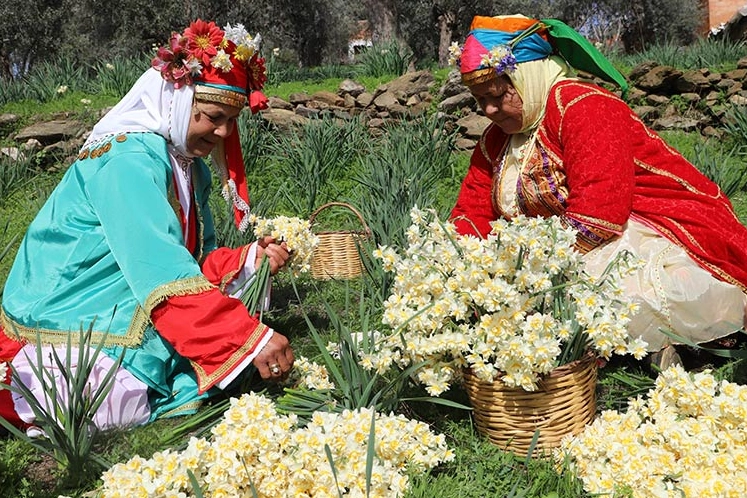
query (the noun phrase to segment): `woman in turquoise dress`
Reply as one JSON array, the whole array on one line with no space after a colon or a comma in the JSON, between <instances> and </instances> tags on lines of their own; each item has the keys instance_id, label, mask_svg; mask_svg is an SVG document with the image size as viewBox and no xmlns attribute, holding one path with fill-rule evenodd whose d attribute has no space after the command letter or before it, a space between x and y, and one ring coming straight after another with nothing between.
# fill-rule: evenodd
<instances>
[{"instance_id":1,"label":"woman in turquoise dress","mask_svg":"<svg viewBox=\"0 0 747 498\"><path fill-rule=\"evenodd\" d=\"M0 315L0 365L11 383L9 363L42 404L46 395L33 373L40 344L45 365L58 377L49 349L66 356L68 335L92 328L94 345L103 338L106 346L89 381L95 386L122 355L112 391L94 418L99 428L139 425L160 417L194 412L202 400L228 385L242 373L255 368L264 379L282 379L293 366L294 357L287 338L258 321L235 297L250 281L262 257L267 255L274 273L290 258L285 246L268 237L235 249L217 247L208 199L212 175L203 158L210 155L225 196L233 206L239 230L247 229L249 209L247 189L236 118L247 105L254 113L267 106L261 89L265 80L264 61L258 54L259 36L251 36L241 24L220 28L212 22L196 21L170 39L126 96L97 123L79 154L28 229L5 284ZM34 426L34 414L25 398L0 389L0 415L22 427ZM72 365L76 365L79 351L72 349Z\"/></svg>"}]
</instances>

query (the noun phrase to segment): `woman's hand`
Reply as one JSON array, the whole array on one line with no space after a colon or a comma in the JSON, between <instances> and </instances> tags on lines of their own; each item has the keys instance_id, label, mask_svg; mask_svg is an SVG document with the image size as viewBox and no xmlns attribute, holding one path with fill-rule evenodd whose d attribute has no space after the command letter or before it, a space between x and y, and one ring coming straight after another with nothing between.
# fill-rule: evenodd
<instances>
[{"instance_id":1,"label":"woman's hand","mask_svg":"<svg viewBox=\"0 0 747 498\"><path fill-rule=\"evenodd\" d=\"M270 269L272 275L276 274L280 269L286 265L290 257L290 253L285 242L277 244L275 239L270 236L266 236L257 240L257 254L255 264L255 268L259 268L262 258L266 255L270 264Z\"/></svg>"},{"instance_id":2,"label":"woman's hand","mask_svg":"<svg viewBox=\"0 0 747 498\"><path fill-rule=\"evenodd\" d=\"M293 367L294 357L290 344L287 338L278 332L273 332L272 336L265 346L261 350L252 362L259 372L262 378L266 380L281 380L285 378Z\"/></svg>"}]
</instances>

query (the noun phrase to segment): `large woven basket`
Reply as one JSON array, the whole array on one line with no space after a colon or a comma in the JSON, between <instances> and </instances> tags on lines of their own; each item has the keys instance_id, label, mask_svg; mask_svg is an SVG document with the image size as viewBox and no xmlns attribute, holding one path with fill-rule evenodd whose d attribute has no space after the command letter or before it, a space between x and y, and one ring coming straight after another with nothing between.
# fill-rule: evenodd
<instances>
[{"instance_id":1,"label":"large woven basket","mask_svg":"<svg viewBox=\"0 0 747 498\"><path fill-rule=\"evenodd\" d=\"M492 384L481 381L468 369L464 374L465 387L473 409L474 419L479 432L488 437L494 444L523 456L527 454L536 430L539 430L539 438L533 451L541 453L557 446L565 435L578 433L594 418L596 409L596 393L597 365L595 356L589 353L581 359L554 369L541 380L538 390L534 391L506 387L498 377Z\"/></svg>"},{"instance_id":2,"label":"large woven basket","mask_svg":"<svg viewBox=\"0 0 747 498\"><path fill-rule=\"evenodd\" d=\"M313 231L318 216L325 210L335 207L345 208L355 215L362 228L361 230L320 231L314 233L319 237L319 243L313 252L311 264L311 273L313 278L324 280L335 279L350 279L360 276L363 270L363 266L360 255L360 243L371 237L371 232L361 214L352 205L341 202L330 202L316 209L309 218Z\"/></svg>"}]
</instances>

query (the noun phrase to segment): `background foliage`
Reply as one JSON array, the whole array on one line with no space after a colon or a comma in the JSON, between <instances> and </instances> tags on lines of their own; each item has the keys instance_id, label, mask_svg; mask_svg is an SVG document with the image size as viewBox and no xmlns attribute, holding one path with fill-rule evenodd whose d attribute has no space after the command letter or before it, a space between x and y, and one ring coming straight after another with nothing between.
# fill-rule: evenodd
<instances>
[{"instance_id":1,"label":"background foliage","mask_svg":"<svg viewBox=\"0 0 747 498\"><path fill-rule=\"evenodd\" d=\"M679 44L692 42L696 30L703 22L699 0L403 0L364 0L360 3L341 0L239 0L232 2L217 2L209 0L165 0L158 2L143 0L5 0L0 6L0 78L23 77L36 65L57 60L62 56L88 67L126 55L148 52L154 44L163 44L172 30L180 30L195 18L215 19L221 26L227 23L244 23L250 31L257 30L263 35L265 51L281 48L280 59L292 65L310 67L344 61L347 56L349 39L358 29L357 20L369 20L373 43L397 41L413 53L415 65L436 61L445 62L444 48L450 41L463 38L474 15L493 15L519 13L539 17L557 17L595 37L611 38L627 51L646 48L656 41L668 40Z\"/></svg>"}]
</instances>

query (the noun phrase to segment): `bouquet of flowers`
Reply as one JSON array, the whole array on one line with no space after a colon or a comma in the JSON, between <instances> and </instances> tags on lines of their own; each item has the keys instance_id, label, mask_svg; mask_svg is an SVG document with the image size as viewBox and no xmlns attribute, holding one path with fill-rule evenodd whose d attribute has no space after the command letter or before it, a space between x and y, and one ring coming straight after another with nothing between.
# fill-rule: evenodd
<instances>
[{"instance_id":1,"label":"bouquet of flowers","mask_svg":"<svg viewBox=\"0 0 747 498\"><path fill-rule=\"evenodd\" d=\"M267 236L271 236L279 243L284 241L291 256L286 267L296 276L310 271L312 257L314 249L319 244L319 239L311 230L310 222L296 217L279 216L272 218L262 218L255 215L249 215L249 221L253 226L255 235L257 239ZM269 261L264 257L253 279L241 298L243 302L252 314L262 310L260 304L267 294L269 288L271 275Z\"/></svg>"},{"instance_id":2,"label":"bouquet of flowers","mask_svg":"<svg viewBox=\"0 0 747 498\"><path fill-rule=\"evenodd\" d=\"M408 247L401 253L391 247L381 246L373 254L381 260L385 270L396 273L391 293L384 305L383 323L391 327L393 332L379 341L376 351L361 358L364 367L382 372L396 365L402 368L417 365L416 376L431 395L437 396L448 389L465 368L470 368L481 381L490 382L500 373L502 382L509 387L521 387L528 391L536 390L539 378L556 367L579 359L590 349L602 357L630 353L639 358L646 354L646 343L627 334L626 327L636 307L623 296L619 284L624 275L635 268L637 263L625 253L610 264L602 275L594 277L584 273L581 256L574 248L575 234L556 217L544 219L519 216L510 221L500 220L493 223L492 231L486 239L459 235L452 223L439 220L435 213L414 209L410 212L413 223L407 231Z\"/></svg>"}]
</instances>

